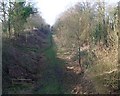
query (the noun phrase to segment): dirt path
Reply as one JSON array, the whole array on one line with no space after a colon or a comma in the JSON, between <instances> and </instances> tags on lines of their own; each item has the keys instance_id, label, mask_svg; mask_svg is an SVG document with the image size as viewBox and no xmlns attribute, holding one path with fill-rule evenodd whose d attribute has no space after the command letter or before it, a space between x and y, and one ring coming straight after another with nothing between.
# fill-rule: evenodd
<instances>
[{"instance_id":1,"label":"dirt path","mask_svg":"<svg viewBox=\"0 0 120 96\"><path fill-rule=\"evenodd\" d=\"M87 76L83 74L78 74L80 73L80 69L78 64L76 63L78 62L74 62L70 59L69 58L69 54L68 56L63 54L57 55L57 56L54 54L55 50L51 48L53 47L51 45L46 51L47 56L44 55L46 54L40 54L40 57L38 63L38 70L37 81L35 81L34 88L33 88L31 93L44 94L86 94L95 93L96 91L92 82Z\"/></svg>"},{"instance_id":2,"label":"dirt path","mask_svg":"<svg viewBox=\"0 0 120 96\"><path fill-rule=\"evenodd\" d=\"M32 93L43 94L61 94L63 93L62 82L61 83L62 79L61 81L62 77L62 72L63 74L62 70L61 66L60 66L58 61L56 57L56 53L53 47L54 46L50 46L50 47L46 49L48 50L44 50L46 51L42 53L44 54L40 54L41 59L40 57L39 59L38 66L38 71L37 80L34 85L34 87L32 91Z\"/></svg>"},{"instance_id":3,"label":"dirt path","mask_svg":"<svg viewBox=\"0 0 120 96\"><path fill-rule=\"evenodd\" d=\"M73 62L68 56L67 58L67 54L65 57L62 53L62 56L58 55L59 58L60 56L60 58L65 60L65 64L64 67L62 80L63 86L65 93L80 94L85 94L96 93L96 91L92 82L87 76L88 75L82 74L80 74L80 68L78 63L77 62Z\"/></svg>"}]
</instances>

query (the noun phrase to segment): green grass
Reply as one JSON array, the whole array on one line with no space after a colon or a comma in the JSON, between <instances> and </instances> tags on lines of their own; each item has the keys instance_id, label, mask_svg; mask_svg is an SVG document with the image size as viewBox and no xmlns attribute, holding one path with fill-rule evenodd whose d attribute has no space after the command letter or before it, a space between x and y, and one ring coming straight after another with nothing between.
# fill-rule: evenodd
<instances>
[{"instance_id":1,"label":"green grass","mask_svg":"<svg viewBox=\"0 0 120 96\"><path fill-rule=\"evenodd\" d=\"M58 81L59 78L56 77L55 68L56 67L58 63L56 57L56 53L53 48L54 47L50 47L49 49L44 52L45 56L46 56L48 65L48 69L46 69L44 73L43 74L43 75L45 79L43 79L42 83L44 84L43 88L42 88L36 92L38 93L45 94L43 93L52 94L50 93L56 94L60 93L61 90L59 90L61 85L60 84Z\"/></svg>"},{"instance_id":2,"label":"green grass","mask_svg":"<svg viewBox=\"0 0 120 96\"><path fill-rule=\"evenodd\" d=\"M48 70L47 68L45 73L46 77L48 75L51 77L49 78L48 76L48 81L45 81L45 84L47 82L46 86L43 88L42 92L47 93L52 93L56 94L61 92L59 92L60 90L59 91L60 84L59 86L58 79L60 78L57 78L55 72L54 68L57 66L58 62L57 62L55 49L52 47L50 48L49 49L45 51L45 55L47 59L48 66Z\"/></svg>"},{"instance_id":3,"label":"green grass","mask_svg":"<svg viewBox=\"0 0 120 96\"><path fill-rule=\"evenodd\" d=\"M45 93L55 93L53 94L61 93L59 91L59 87L57 82L53 82L55 83L49 83L45 88Z\"/></svg>"},{"instance_id":4,"label":"green grass","mask_svg":"<svg viewBox=\"0 0 120 96\"><path fill-rule=\"evenodd\" d=\"M57 61L55 48L53 46L51 47L47 50L44 52L48 62L50 66L54 66L58 63ZM52 64L53 65L51 65L51 64Z\"/></svg>"},{"instance_id":5,"label":"green grass","mask_svg":"<svg viewBox=\"0 0 120 96\"><path fill-rule=\"evenodd\" d=\"M55 76L53 76L49 78L47 82L45 79L42 83L46 84L41 88L41 89L34 93L36 93L40 94L38 93L43 94L59 94L60 92L59 88L60 86Z\"/></svg>"},{"instance_id":6,"label":"green grass","mask_svg":"<svg viewBox=\"0 0 120 96\"><path fill-rule=\"evenodd\" d=\"M62 63L57 59L56 54L56 49L55 45L53 45L51 44L49 48L48 46L48 48L44 50L44 54L47 60L46 59L47 67L46 69L43 73L44 78L43 76L44 79L39 83L43 83L44 84L43 88L42 88L36 92L39 93L43 94L45 93L52 94L50 93L56 94L60 94L62 90L62 86L59 81L58 79L61 79L56 76L56 72L55 69L59 67L56 66L63 66L58 64ZM51 37L48 38L51 39Z\"/></svg>"}]
</instances>

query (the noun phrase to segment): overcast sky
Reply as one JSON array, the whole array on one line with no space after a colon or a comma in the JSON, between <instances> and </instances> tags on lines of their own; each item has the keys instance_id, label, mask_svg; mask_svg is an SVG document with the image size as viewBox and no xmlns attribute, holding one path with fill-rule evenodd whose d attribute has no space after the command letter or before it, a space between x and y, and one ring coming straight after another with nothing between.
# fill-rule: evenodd
<instances>
[{"instance_id":1,"label":"overcast sky","mask_svg":"<svg viewBox=\"0 0 120 96\"><path fill-rule=\"evenodd\" d=\"M36 2L36 5L38 9L39 7L39 12L40 10L42 16L48 24L53 25L56 19L59 14L65 11L65 9L66 9L72 6L77 2L80 2L84 0L34 0L32 1ZM106 0L104 1L110 4L118 2L120 0ZM91 1L89 0L86 1ZM93 3L93 0L91 0L92 1Z\"/></svg>"}]
</instances>

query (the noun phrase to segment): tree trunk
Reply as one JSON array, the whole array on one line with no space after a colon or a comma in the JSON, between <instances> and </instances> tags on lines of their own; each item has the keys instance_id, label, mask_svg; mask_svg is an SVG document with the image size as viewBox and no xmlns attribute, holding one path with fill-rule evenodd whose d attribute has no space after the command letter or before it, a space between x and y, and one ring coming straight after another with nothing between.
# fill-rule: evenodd
<instances>
[{"instance_id":1,"label":"tree trunk","mask_svg":"<svg viewBox=\"0 0 120 96\"><path fill-rule=\"evenodd\" d=\"M10 23L10 16L9 18L8 25L9 37L10 39L11 33L11 29L10 26L11 28Z\"/></svg>"},{"instance_id":2,"label":"tree trunk","mask_svg":"<svg viewBox=\"0 0 120 96\"><path fill-rule=\"evenodd\" d=\"M120 0L118 3L118 70L120 70ZM119 82L120 80L120 76L118 74L118 91L120 88L120 82Z\"/></svg>"},{"instance_id":3,"label":"tree trunk","mask_svg":"<svg viewBox=\"0 0 120 96\"><path fill-rule=\"evenodd\" d=\"M81 63L82 65L81 58L80 46L79 45L78 51L79 55L78 53L79 63L79 64L81 71L81 73L83 73L83 69Z\"/></svg>"},{"instance_id":4,"label":"tree trunk","mask_svg":"<svg viewBox=\"0 0 120 96\"><path fill-rule=\"evenodd\" d=\"M119 30L118 30L118 62L120 64L120 2L118 2L118 19L119 21L118 21L118 28L119 28ZM119 65L120 66L120 65ZM120 68L120 67L119 67Z\"/></svg>"},{"instance_id":5,"label":"tree trunk","mask_svg":"<svg viewBox=\"0 0 120 96\"><path fill-rule=\"evenodd\" d=\"M6 3L2 2L2 6L3 16L3 20L2 24L3 28L2 26L3 30L2 28L3 32L7 32L7 31L6 27L7 29L6 24L6 15L5 4Z\"/></svg>"},{"instance_id":6,"label":"tree trunk","mask_svg":"<svg viewBox=\"0 0 120 96\"><path fill-rule=\"evenodd\" d=\"M11 24L10 26L11 22L11 1L9 0L9 14L8 23L8 27L9 35L9 39L11 36Z\"/></svg>"}]
</instances>

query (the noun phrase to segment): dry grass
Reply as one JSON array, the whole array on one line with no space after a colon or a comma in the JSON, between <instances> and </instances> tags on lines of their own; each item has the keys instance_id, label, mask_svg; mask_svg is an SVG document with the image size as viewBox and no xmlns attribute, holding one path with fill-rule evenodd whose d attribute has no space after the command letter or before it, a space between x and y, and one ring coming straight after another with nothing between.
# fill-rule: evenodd
<instances>
[{"instance_id":1,"label":"dry grass","mask_svg":"<svg viewBox=\"0 0 120 96\"><path fill-rule=\"evenodd\" d=\"M86 73L91 78L95 85L96 89L98 93L106 93L113 92L113 90L117 89L117 87L118 81L117 83L118 73L117 75L118 71L117 66L118 62L117 64L118 58L117 59L118 55L117 47L115 46L109 50L101 49L97 46L98 47L95 47L94 51L98 59L96 62L98 63L94 65L87 70Z\"/></svg>"}]
</instances>

